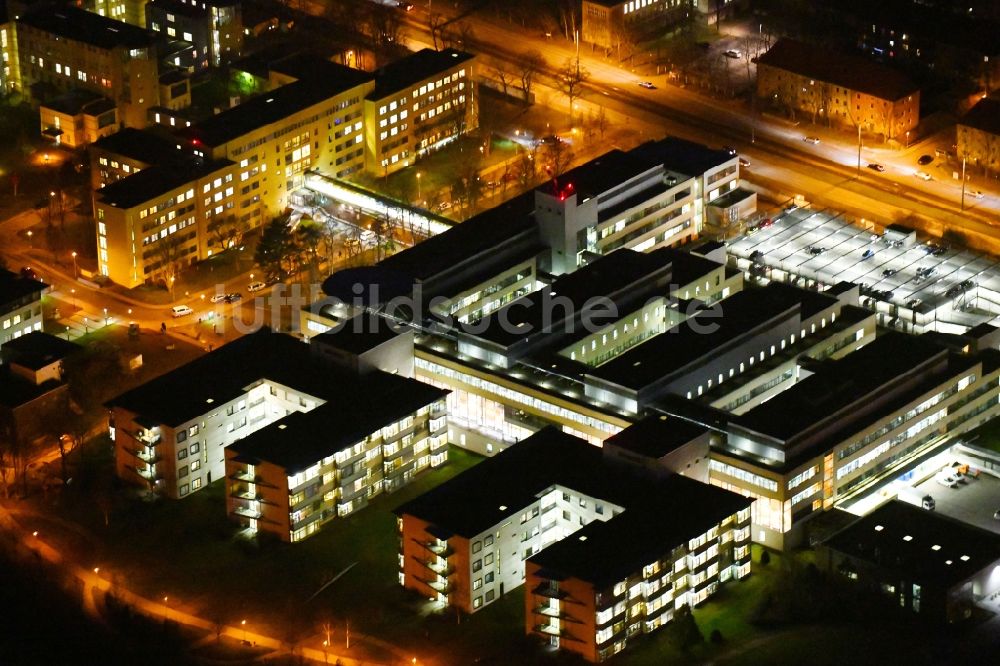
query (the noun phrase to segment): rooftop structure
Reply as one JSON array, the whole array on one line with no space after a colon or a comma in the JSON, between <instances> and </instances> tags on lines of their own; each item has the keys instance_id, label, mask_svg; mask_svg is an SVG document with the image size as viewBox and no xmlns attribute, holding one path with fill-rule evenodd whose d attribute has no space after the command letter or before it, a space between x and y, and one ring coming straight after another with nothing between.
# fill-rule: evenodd
<instances>
[{"instance_id":1,"label":"rooftop structure","mask_svg":"<svg viewBox=\"0 0 1000 666\"><path fill-rule=\"evenodd\" d=\"M396 93L407 91L413 85L462 63L473 61L474 55L450 48L446 48L438 51L429 48L425 48L417 52L388 64L375 71L376 86L368 95L368 99L379 100Z\"/></svg>"},{"instance_id":2,"label":"rooftop structure","mask_svg":"<svg viewBox=\"0 0 1000 666\"><path fill-rule=\"evenodd\" d=\"M102 49L109 50L116 47L143 48L153 46L156 37L144 29L71 6L45 6L29 11L18 17L18 22L65 39L90 45Z\"/></svg>"}]
</instances>

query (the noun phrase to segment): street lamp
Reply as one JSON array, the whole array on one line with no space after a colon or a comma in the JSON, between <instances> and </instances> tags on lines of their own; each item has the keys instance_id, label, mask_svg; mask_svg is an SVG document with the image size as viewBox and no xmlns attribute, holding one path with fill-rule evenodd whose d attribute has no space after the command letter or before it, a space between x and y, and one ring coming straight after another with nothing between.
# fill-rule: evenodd
<instances>
[{"instance_id":1,"label":"street lamp","mask_svg":"<svg viewBox=\"0 0 1000 666\"><path fill-rule=\"evenodd\" d=\"M245 643L247 642L246 625L246 621L244 618L241 622L241 625L243 629L243 642Z\"/></svg>"},{"instance_id":2,"label":"street lamp","mask_svg":"<svg viewBox=\"0 0 1000 666\"><path fill-rule=\"evenodd\" d=\"M71 296L73 303L74 308L76 307L75 290L76 289L71 289Z\"/></svg>"},{"instance_id":3,"label":"street lamp","mask_svg":"<svg viewBox=\"0 0 1000 666\"><path fill-rule=\"evenodd\" d=\"M905 134L906 139L905 148L908 149L910 135L911 131L907 130Z\"/></svg>"},{"instance_id":4,"label":"street lamp","mask_svg":"<svg viewBox=\"0 0 1000 666\"><path fill-rule=\"evenodd\" d=\"M29 242L29 248L33 250L33 242L32 240L33 232L32 230L28 230L26 234L28 238Z\"/></svg>"},{"instance_id":5,"label":"street lamp","mask_svg":"<svg viewBox=\"0 0 1000 666\"><path fill-rule=\"evenodd\" d=\"M74 280L78 277L77 254L74 250L71 254L73 260L74 276Z\"/></svg>"},{"instance_id":6,"label":"street lamp","mask_svg":"<svg viewBox=\"0 0 1000 666\"><path fill-rule=\"evenodd\" d=\"M418 194L417 198L418 204L421 199L421 178L422 174L418 171L416 175Z\"/></svg>"},{"instance_id":7,"label":"street lamp","mask_svg":"<svg viewBox=\"0 0 1000 666\"><path fill-rule=\"evenodd\" d=\"M108 324L108 311L106 307L103 310L105 322L105 326L109 325Z\"/></svg>"}]
</instances>

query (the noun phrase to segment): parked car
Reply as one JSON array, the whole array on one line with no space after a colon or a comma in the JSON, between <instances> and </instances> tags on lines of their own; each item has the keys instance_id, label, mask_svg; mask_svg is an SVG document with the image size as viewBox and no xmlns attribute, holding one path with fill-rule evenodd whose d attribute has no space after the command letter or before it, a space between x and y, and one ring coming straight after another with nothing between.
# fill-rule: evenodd
<instances>
[{"instance_id":1,"label":"parked car","mask_svg":"<svg viewBox=\"0 0 1000 666\"><path fill-rule=\"evenodd\" d=\"M825 252L825 248L817 246L812 246L808 248L809 253L815 256L821 254Z\"/></svg>"},{"instance_id":2,"label":"parked car","mask_svg":"<svg viewBox=\"0 0 1000 666\"><path fill-rule=\"evenodd\" d=\"M179 305L171 308L171 313L174 318L180 317L188 315L193 314L193 309L186 305Z\"/></svg>"},{"instance_id":3,"label":"parked car","mask_svg":"<svg viewBox=\"0 0 1000 666\"><path fill-rule=\"evenodd\" d=\"M985 195L982 191L977 190L970 193L973 198L978 199L983 199Z\"/></svg>"},{"instance_id":4,"label":"parked car","mask_svg":"<svg viewBox=\"0 0 1000 666\"><path fill-rule=\"evenodd\" d=\"M225 303L233 303L238 302L242 300L242 294L239 292L230 293L225 295Z\"/></svg>"},{"instance_id":5,"label":"parked car","mask_svg":"<svg viewBox=\"0 0 1000 666\"><path fill-rule=\"evenodd\" d=\"M813 145L817 145L820 141L819 137L813 136L805 136L803 139L804 141Z\"/></svg>"},{"instance_id":6,"label":"parked car","mask_svg":"<svg viewBox=\"0 0 1000 666\"><path fill-rule=\"evenodd\" d=\"M882 271L882 276L887 278L892 276L896 274L897 273L896 269L893 269L889 268L891 269L886 269Z\"/></svg>"},{"instance_id":7,"label":"parked car","mask_svg":"<svg viewBox=\"0 0 1000 666\"><path fill-rule=\"evenodd\" d=\"M953 488L957 487L959 482L953 475L947 472L939 472L935 477L935 481L939 484L946 487Z\"/></svg>"},{"instance_id":8,"label":"parked car","mask_svg":"<svg viewBox=\"0 0 1000 666\"><path fill-rule=\"evenodd\" d=\"M917 163L922 166L928 165L932 163L934 159L934 157L930 155L923 155L918 158Z\"/></svg>"},{"instance_id":9,"label":"parked car","mask_svg":"<svg viewBox=\"0 0 1000 666\"><path fill-rule=\"evenodd\" d=\"M249 284L247 288L247 292L254 293L260 291L266 288L267 285L263 282L258 281Z\"/></svg>"},{"instance_id":10,"label":"parked car","mask_svg":"<svg viewBox=\"0 0 1000 666\"><path fill-rule=\"evenodd\" d=\"M885 167L881 164L877 163L869 163L866 167L870 169L880 173L885 171Z\"/></svg>"},{"instance_id":11,"label":"parked car","mask_svg":"<svg viewBox=\"0 0 1000 666\"><path fill-rule=\"evenodd\" d=\"M647 81L643 81L638 84L641 88L652 90L658 88L651 82Z\"/></svg>"},{"instance_id":12,"label":"parked car","mask_svg":"<svg viewBox=\"0 0 1000 666\"><path fill-rule=\"evenodd\" d=\"M743 157L739 157L739 163L740 167L745 168L749 168L750 164L750 162L747 158Z\"/></svg>"},{"instance_id":13,"label":"parked car","mask_svg":"<svg viewBox=\"0 0 1000 666\"><path fill-rule=\"evenodd\" d=\"M913 174L922 180L927 181L932 180L932 176L928 173L924 171L917 171Z\"/></svg>"},{"instance_id":14,"label":"parked car","mask_svg":"<svg viewBox=\"0 0 1000 666\"><path fill-rule=\"evenodd\" d=\"M227 300L227 294L215 294L210 298L210 302L214 304L215 303L219 303Z\"/></svg>"},{"instance_id":15,"label":"parked car","mask_svg":"<svg viewBox=\"0 0 1000 666\"><path fill-rule=\"evenodd\" d=\"M862 259L865 260L869 259L875 255L875 251L869 248L864 251L862 255Z\"/></svg>"},{"instance_id":16,"label":"parked car","mask_svg":"<svg viewBox=\"0 0 1000 666\"><path fill-rule=\"evenodd\" d=\"M921 506L926 510L933 511L936 507L936 502L934 498L930 495L925 495L921 501Z\"/></svg>"},{"instance_id":17,"label":"parked car","mask_svg":"<svg viewBox=\"0 0 1000 666\"><path fill-rule=\"evenodd\" d=\"M446 211L450 209L451 207L451 203L446 201L445 202L441 202L438 206L438 210L441 211Z\"/></svg>"},{"instance_id":18,"label":"parked car","mask_svg":"<svg viewBox=\"0 0 1000 666\"><path fill-rule=\"evenodd\" d=\"M737 49L729 49L723 54L729 58L737 59L742 57L742 52Z\"/></svg>"}]
</instances>

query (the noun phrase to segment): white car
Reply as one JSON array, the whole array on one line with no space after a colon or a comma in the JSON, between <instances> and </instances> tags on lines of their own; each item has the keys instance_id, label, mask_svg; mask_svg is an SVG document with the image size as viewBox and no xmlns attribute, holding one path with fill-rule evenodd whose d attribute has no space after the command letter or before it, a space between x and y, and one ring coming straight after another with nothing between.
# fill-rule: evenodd
<instances>
[{"instance_id":1,"label":"white car","mask_svg":"<svg viewBox=\"0 0 1000 666\"><path fill-rule=\"evenodd\" d=\"M936 482L945 487L954 488L958 486L959 482L951 473L945 472L941 472L936 475L935 480Z\"/></svg>"},{"instance_id":2,"label":"white car","mask_svg":"<svg viewBox=\"0 0 1000 666\"><path fill-rule=\"evenodd\" d=\"M193 309L186 305L179 305L171 308L171 313L174 318L180 317L188 315L193 314Z\"/></svg>"},{"instance_id":3,"label":"white car","mask_svg":"<svg viewBox=\"0 0 1000 666\"><path fill-rule=\"evenodd\" d=\"M248 285L247 291L252 293L260 291L266 288L266 283L257 281L259 282L254 282Z\"/></svg>"},{"instance_id":4,"label":"white car","mask_svg":"<svg viewBox=\"0 0 1000 666\"><path fill-rule=\"evenodd\" d=\"M924 171L915 171L914 175L924 181L928 181L932 180L932 176Z\"/></svg>"},{"instance_id":5,"label":"white car","mask_svg":"<svg viewBox=\"0 0 1000 666\"><path fill-rule=\"evenodd\" d=\"M982 191L975 191L971 192L971 196L975 198L976 199L983 199L985 195Z\"/></svg>"},{"instance_id":6,"label":"white car","mask_svg":"<svg viewBox=\"0 0 1000 666\"><path fill-rule=\"evenodd\" d=\"M817 145L820 141L819 137L813 136L805 136L802 140L813 145Z\"/></svg>"},{"instance_id":7,"label":"white car","mask_svg":"<svg viewBox=\"0 0 1000 666\"><path fill-rule=\"evenodd\" d=\"M215 294L210 298L210 302L214 304L214 303L218 303L222 302L226 300L227 296L226 294Z\"/></svg>"},{"instance_id":8,"label":"white car","mask_svg":"<svg viewBox=\"0 0 1000 666\"><path fill-rule=\"evenodd\" d=\"M724 55L729 58L737 59L742 57L741 51L737 49L731 49L726 51Z\"/></svg>"}]
</instances>

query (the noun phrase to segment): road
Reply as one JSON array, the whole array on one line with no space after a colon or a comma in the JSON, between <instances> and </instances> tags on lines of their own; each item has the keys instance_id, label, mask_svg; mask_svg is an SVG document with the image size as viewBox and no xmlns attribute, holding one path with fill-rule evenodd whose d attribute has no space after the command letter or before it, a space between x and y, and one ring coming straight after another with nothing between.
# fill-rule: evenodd
<instances>
[{"instance_id":1,"label":"road","mask_svg":"<svg viewBox=\"0 0 1000 666\"><path fill-rule=\"evenodd\" d=\"M857 171L858 151L857 138L816 126L783 122L759 114L753 118L743 102L717 100L665 82L666 76L641 76L584 50L580 54L581 66L591 74L585 97L591 102L619 112L649 128L650 136L671 134L713 145L731 145L750 157L752 162L809 199L817 184L829 183L831 177L844 181L851 179L864 186L864 195L875 202L890 203L895 209L936 217L952 226L964 227L971 221L990 226L999 224L1000 198L992 191L982 199L967 198L965 212L960 209L960 183L953 178L953 168L939 168L940 159L930 169L916 165L918 155L934 152L931 140L915 143L902 151L862 147L860 178ZM461 18L472 26L474 38L464 48L516 62L527 50L538 50L548 63L544 78L551 82L556 69L577 54L572 43L486 20L473 14ZM406 14L408 30L425 43L433 40L425 26L427 7L421 5ZM887 170L880 174L865 167L870 161L885 165ZM638 87L639 80L653 80L658 88L650 91ZM931 172L932 180L924 182L913 175L919 169ZM806 135L821 138L816 146L802 141ZM435 6L435 12L448 13L448 7ZM829 189L828 185L819 185L821 192Z\"/></svg>"}]
</instances>

